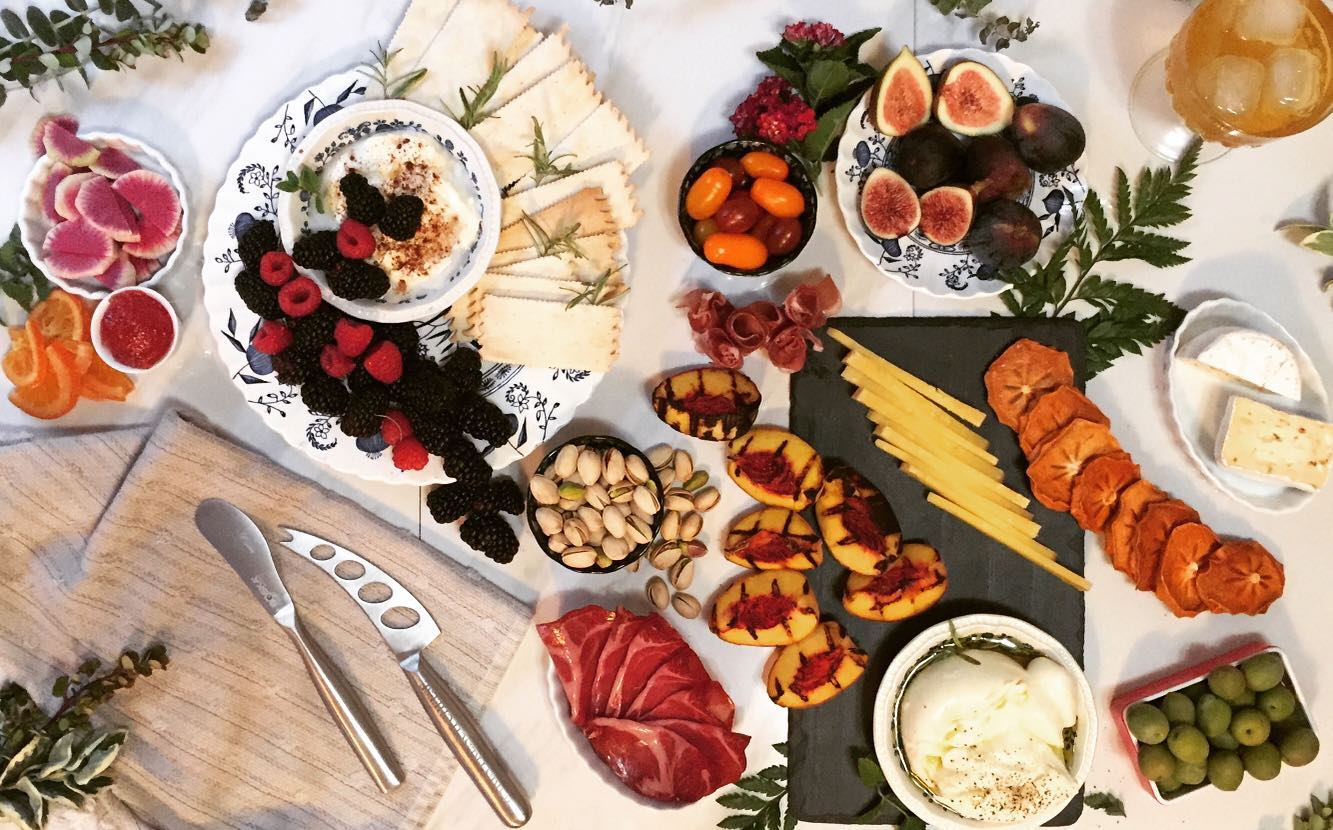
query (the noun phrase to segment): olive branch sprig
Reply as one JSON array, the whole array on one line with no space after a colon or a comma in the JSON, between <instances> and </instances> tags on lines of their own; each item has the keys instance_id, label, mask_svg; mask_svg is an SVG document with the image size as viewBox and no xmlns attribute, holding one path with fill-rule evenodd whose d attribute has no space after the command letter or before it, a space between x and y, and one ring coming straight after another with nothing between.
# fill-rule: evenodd
<instances>
[{"instance_id":1,"label":"olive branch sprig","mask_svg":"<svg viewBox=\"0 0 1333 830\"><path fill-rule=\"evenodd\" d=\"M1037 21L1027 17L1012 19L1007 16L993 16L982 13L994 0L928 0L942 15L952 15L961 19L977 19L983 24L977 35L982 45L991 46L997 51L1001 51L1009 47L1012 42L1026 42L1040 25Z\"/></svg>"}]
</instances>

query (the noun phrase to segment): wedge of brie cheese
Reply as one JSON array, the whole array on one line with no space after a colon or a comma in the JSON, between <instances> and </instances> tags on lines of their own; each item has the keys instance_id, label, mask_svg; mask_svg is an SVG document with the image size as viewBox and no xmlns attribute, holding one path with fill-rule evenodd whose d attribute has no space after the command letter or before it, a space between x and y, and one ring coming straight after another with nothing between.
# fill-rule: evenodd
<instances>
[{"instance_id":1,"label":"wedge of brie cheese","mask_svg":"<svg viewBox=\"0 0 1333 830\"><path fill-rule=\"evenodd\" d=\"M1237 396L1230 399L1219 434L1216 456L1219 463L1228 470L1256 480L1279 483L1306 491L1317 491L1327 483L1333 458L1333 424L1289 413L1250 399Z\"/></svg>"},{"instance_id":2,"label":"wedge of brie cheese","mask_svg":"<svg viewBox=\"0 0 1333 830\"><path fill-rule=\"evenodd\" d=\"M1264 391L1297 401L1302 398L1302 385L1299 368L1295 357L1287 346L1269 335L1238 327L1225 327L1214 333L1192 361L1197 366Z\"/></svg>"}]
</instances>

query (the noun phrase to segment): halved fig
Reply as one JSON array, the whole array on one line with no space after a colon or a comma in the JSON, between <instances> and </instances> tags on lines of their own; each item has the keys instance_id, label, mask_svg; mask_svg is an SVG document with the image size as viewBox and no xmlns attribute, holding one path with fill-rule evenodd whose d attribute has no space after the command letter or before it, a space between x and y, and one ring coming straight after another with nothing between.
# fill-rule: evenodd
<instances>
[{"instance_id":1,"label":"halved fig","mask_svg":"<svg viewBox=\"0 0 1333 830\"><path fill-rule=\"evenodd\" d=\"M810 506L824 483L823 460L810 444L787 430L773 427L758 427L731 441L728 448L727 471L732 480L760 504L800 511Z\"/></svg>"},{"instance_id":2,"label":"halved fig","mask_svg":"<svg viewBox=\"0 0 1333 830\"><path fill-rule=\"evenodd\" d=\"M1104 529L1119 501L1121 492L1140 479L1140 470L1128 453L1119 452L1103 455L1090 460L1075 479L1070 501L1070 513L1084 530L1099 532Z\"/></svg>"},{"instance_id":3,"label":"halved fig","mask_svg":"<svg viewBox=\"0 0 1333 830\"><path fill-rule=\"evenodd\" d=\"M881 491L863 476L849 467L837 466L826 472L824 485L816 501L816 518L825 543L836 560L851 571L872 576L884 571L900 556L902 542L901 527L891 505Z\"/></svg>"},{"instance_id":4,"label":"halved fig","mask_svg":"<svg viewBox=\"0 0 1333 830\"><path fill-rule=\"evenodd\" d=\"M1156 590L1157 595L1177 617L1193 617L1206 608L1199 594L1197 584L1198 573L1220 543L1215 533L1203 523L1191 522L1176 526L1170 533L1162 559Z\"/></svg>"},{"instance_id":5,"label":"halved fig","mask_svg":"<svg viewBox=\"0 0 1333 830\"><path fill-rule=\"evenodd\" d=\"M707 367L681 371L667 377L653 390L652 403L655 412L662 421L677 431L698 439L714 441L729 441L751 428L757 415L761 399L760 391L750 378L738 371L715 367Z\"/></svg>"},{"instance_id":6,"label":"halved fig","mask_svg":"<svg viewBox=\"0 0 1333 830\"><path fill-rule=\"evenodd\" d=\"M726 538L724 550L725 558L740 566L758 570L810 570L822 563L824 555L821 539L807 520L799 514L787 509L772 507L761 507L742 516L733 524Z\"/></svg>"},{"instance_id":7,"label":"halved fig","mask_svg":"<svg viewBox=\"0 0 1333 830\"><path fill-rule=\"evenodd\" d=\"M990 68L972 61L962 61L951 67L945 74L936 95L935 108L938 120L947 128L962 135L973 136L989 135L1001 132L1011 123L1014 111L1014 101L1008 87Z\"/></svg>"},{"instance_id":8,"label":"halved fig","mask_svg":"<svg viewBox=\"0 0 1333 830\"><path fill-rule=\"evenodd\" d=\"M801 641L813 631L819 620L819 608L811 587L803 574L791 569L747 574L737 578L719 595L712 608L709 621L711 630L725 641L742 645L765 646L781 646Z\"/></svg>"},{"instance_id":9,"label":"halved fig","mask_svg":"<svg viewBox=\"0 0 1333 830\"><path fill-rule=\"evenodd\" d=\"M1075 419L1049 440L1027 469L1034 497L1044 505L1053 510L1069 511L1074 481L1086 463L1097 456L1120 451L1120 446L1106 425L1084 419Z\"/></svg>"},{"instance_id":10,"label":"halved fig","mask_svg":"<svg viewBox=\"0 0 1333 830\"><path fill-rule=\"evenodd\" d=\"M1196 584L1201 599L1210 612L1255 615L1264 613L1282 595L1285 585L1284 567L1261 544L1253 540L1237 540L1223 543L1208 559L1199 572Z\"/></svg>"},{"instance_id":11,"label":"halved fig","mask_svg":"<svg viewBox=\"0 0 1333 830\"><path fill-rule=\"evenodd\" d=\"M971 227L973 216L973 200L971 192L959 187L946 186L935 188L922 195L920 199L921 215L920 230L927 239L939 245L956 245L965 239Z\"/></svg>"},{"instance_id":12,"label":"halved fig","mask_svg":"<svg viewBox=\"0 0 1333 830\"><path fill-rule=\"evenodd\" d=\"M1103 544L1113 567L1133 579L1131 568L1133 556L1133 534L1145 511L1151 504L1166 500L1169 496L1150 482L1141 479L1122 491L1119 501L1106 528Z\"/></svg>"},{"instance_id":13,"label":"halved fig","mask_svg":"<svg viewBox=\"0 0 1333 830\"><path fill-rule=\"evenodd\" d=\"M1139 590L1152 591L1156 589L1163 556L1169 536L1174 529L1184 523L1199 522L1199 514L1192 507L1177 499L1172 498L1148 505L1135 529L1131 544L1133 552L1130 568L1130 574Z\"/></svg>"},{"instance_id":14,"label":"halved fig","mask_svg":"<svg viewBox=\"0 0 1333 830\"><path fill-rule=\"evenodd\" d=\"M1064 352L1025 338L1015 342L993 361L984 376L988 402L1000 422L1013 429L1019 429L1022 417L1038 398L1059 387L1072 385L1074 380L1072 365Z\"/></svg>"},{"instance_id":15,"label":"halved fig","mask_svg":"<svg viewBox=\"0 0 1333 830\"><path fill-rule=\"evenodd\" d=\"M903 48L887 68L876 85L873 101L873 122L877 131L892 138L902 136L930 120L933 94L931 84L922 64L909 49Z\"/></svg>"},{"instance_id":16,"label":"halved fig","mask_svg":"<svg viewBox=\"0 0 1333 830\"><path fill-rule=\"evenodd\" d=\"M1021 450L1028 459L1034 458L1046 441L1073 420L1079 418L1109 425L1109 419L1096 405L1074 386L1067 385L1056 388L1039 397L1022 417L1018 431Z\"/></svg>"},{"instance_id":17,"label":"halved fig","mask_svg":"<svg viewBox=\"0 0 1333 830\"><path fill-rule=\"evenodd\" d=\"M877 168L870 173L863 185L860 198L860 212L865 227L874 236L881 239L893 239L908 235L919 226L921 219L921 204L911 185L898 174L889 168Z\"/></svg>"},{"instance_id":18,"label":"halved fig","mask_svg":"<svg viewBox=\"0 0 1333 830\"><path fill-rule=\"evenodd\" d=\"M947 570L937 551L927 544L910 543L903 547L903 555L883 573L875 576L854 573L849 576L843 599L844 607L855 616L875 621L895 621L909 618L926 610L936 603L946 592L948 584Z\"/></svg>"},{"instance_id":19,"label":"halved fig","mask_svg":"<svg viewBox=\"0 0 1333 830\"><path fill-rule=\"evenodd\" d=\"M869 657L854 641L840 622L829 620L819 624L813 632L799 642L776 649L765 670L765 685L771 699L780 706L799 709L814 707L826 702L839 694L862 676Z\"/></svg>"}]
</instances>

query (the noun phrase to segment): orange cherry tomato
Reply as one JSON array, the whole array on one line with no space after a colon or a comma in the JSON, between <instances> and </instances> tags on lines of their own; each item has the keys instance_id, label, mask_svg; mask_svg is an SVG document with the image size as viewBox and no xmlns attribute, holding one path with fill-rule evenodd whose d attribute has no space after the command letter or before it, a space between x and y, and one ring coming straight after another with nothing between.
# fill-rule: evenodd
<instances>
[{"instance_id":1,"label":"orange cherry tomato","mask_svg":"<svg viewBox=\"0 0 1333 830\"><path fill-rule=\"evenodd\" d=\"M789 174L789 165L780 157L772 153L761 151L753 151L744 155L739 162L747 174L756 179L765 178L785 181Z\"/></svg>"},{"instance_id":2,"label":"orange cherry tomato","mask_svg":"<svg viewBox=\"0 0 1333 830\"><path fill-rule=\"evenodd\" d=\"M748 234L718 232L708 237L704 244L705 257L710 263L729 266L744 271L753 271L763 267L768 258L768 250L762 241Z\"/></svg>"},{"instance_id":3,"label":"orange cherry tomato","mask_svg":"<svg viewBox=\"0 0 1333 830\"><path fill-rule=\"evenodd\" d=\"M778 218L794 218L803 214L805 207L804 197L796 187L788 183L766 178L760 178L755 181L750 190L751 198L769 213Z\"/></svg>"},{"instance_id":4,"label":"orange cherry tomato","mask_svg":"<svg viewBox=\"0 0 1333 830\"><path fill-rule=\"evenodd\" d=\"M686 211L693 220L700 221L712 217L731 193L733 182L731 174L725 169L718 167L712 167L702 173L689 190L686 199Z\"/></svg>"}]
</instances>

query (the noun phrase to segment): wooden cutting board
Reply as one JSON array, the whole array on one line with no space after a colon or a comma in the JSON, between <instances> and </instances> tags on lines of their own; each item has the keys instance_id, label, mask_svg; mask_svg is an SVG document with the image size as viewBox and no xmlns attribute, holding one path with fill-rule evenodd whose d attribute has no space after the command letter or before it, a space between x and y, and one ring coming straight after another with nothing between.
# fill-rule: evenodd
<instances>
[{"instance_id":1,"label":"wooden cutting board","mask_svg":"<svg viewBox=\"0 0 1333 830\"><path fill-rule=\"evenodd\" d=\"M1084 644L1084 595L926 502L924 487L900 471L895 460L874 446L865 407L851 399L852 386L840 377L845 349L824 334L825 351L811 354L805 369L792 378L790 428L811 443L825 458L846 461L880 487L893 505L907 541L925 541L939 549L950 575L950 588L939 604L921 615L898 623L869 622L849 615L840 603L847 572L830 557L809 575L823 613L837 618L871 657L866 673L853 687L823 706L789 713L790 811L804 822L850 823L873 802L873 794L860 782L855 757L872 752L871 711L881 677L895 654L923 629L948 618L976 612L1004 613L1025 619L1056 637L1081 664ZM983 374L991 362L1015 340L1025 337L1068 352L1080 388L1086 376L1086 343L1081 327L1074 321L1001 317L960 318L842 318L830 324L915 375L987 413L981 430L1001 464L1007 486L1031 496L1016 434L996 420L986 401ZM1070 516L1046 509L1034 500L1031 508L1042 529L1038 540L1055 550L1061 563L1079 573L1084 571L1084 533ZM1074 823L1082 811L1081 799L1075 799L1050 825L1065 826Z\"/></svg>"}]
</instances>

